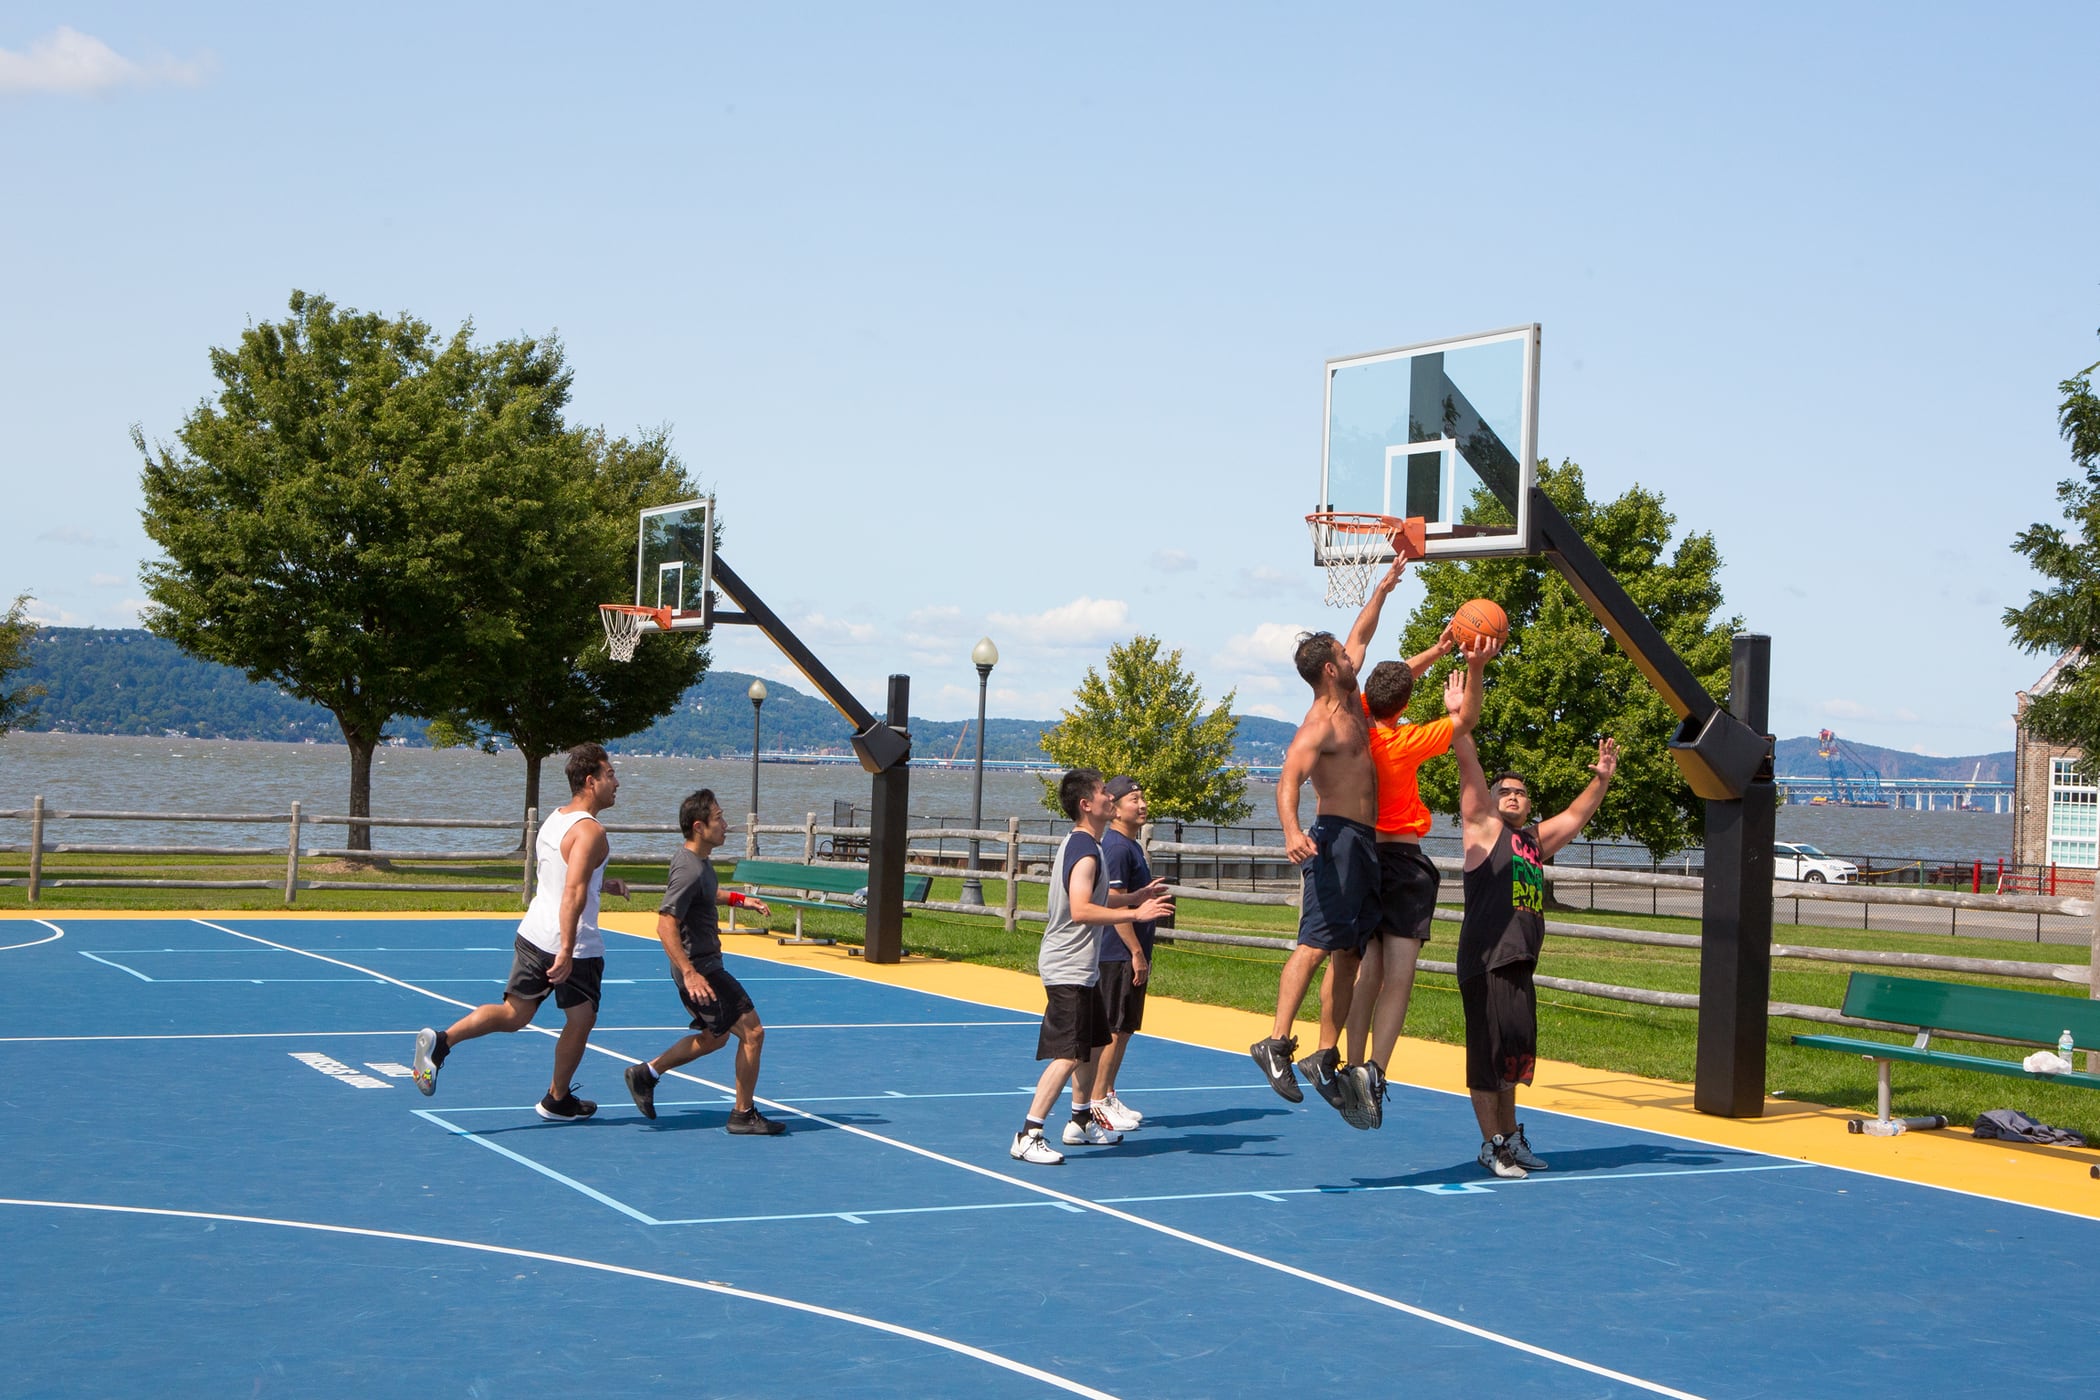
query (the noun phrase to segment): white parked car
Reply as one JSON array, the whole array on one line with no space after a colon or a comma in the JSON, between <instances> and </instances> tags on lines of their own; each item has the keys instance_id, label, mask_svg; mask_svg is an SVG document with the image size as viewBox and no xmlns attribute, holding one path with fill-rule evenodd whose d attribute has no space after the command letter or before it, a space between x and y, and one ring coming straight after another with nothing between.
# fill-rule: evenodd
<instances>
[{"instance_id":1,"label":"white parked car","mask_svg":"<svg viewBox=\"0 0 2100 1400\"><path fill-rule=\"evenodd\" d=\"M1853 883L1858 873L1857 866L1850 862L1830 856L1810 844L1775 842L1775 878L1779 880L1798 880L1813 883Z\"/></svg>"}]
</instances>

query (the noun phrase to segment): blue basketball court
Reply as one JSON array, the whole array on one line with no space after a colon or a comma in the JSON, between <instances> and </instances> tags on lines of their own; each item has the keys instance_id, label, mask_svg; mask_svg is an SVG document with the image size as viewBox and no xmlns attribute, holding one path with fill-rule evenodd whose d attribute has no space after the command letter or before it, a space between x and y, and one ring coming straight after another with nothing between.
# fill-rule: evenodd
<instances>
[{"instance_id":1,"label":"blue basketball court","mask_svg":"<svg viewBox=\"0 0 2100 1400\"><path fill-rule=\"evenodd\" d=\"M663 1082L653 1123L628 1102L620 1072L681 1036L685 1024L654 940L611 938L603 1015L579 1081L601 1111L586 1124L547 1124L533 1114L551 1063L549 1035L490 1036L459 1048L427 1099L406 1078L413 1032L501 994L514 921L489 918L67 918L1 921L0 1150L0 1343L14 1396L1037 1395L1953 1396L2010 1383L2034 1392L2089 1383L2100 1364L2086 1288L2100 1221L1536 1110L1525 1116L1551 1171L1511 1183L1484 1174L1464 1097L1395 1084L1382 1132L1355 1133L1315 1098L1287 1106L1241 1053L1144 1036L1131 1050L1121 1088L1147 1121L1118 1148L1070 1148L1063 1168L1026 1167L1006 1155L1036 1077L1033 1016L816 967L731 955L769 1027L760 1103L789 1130L772 1139L727 1136L729 1050Z\"/></svg>"}]
</instances>

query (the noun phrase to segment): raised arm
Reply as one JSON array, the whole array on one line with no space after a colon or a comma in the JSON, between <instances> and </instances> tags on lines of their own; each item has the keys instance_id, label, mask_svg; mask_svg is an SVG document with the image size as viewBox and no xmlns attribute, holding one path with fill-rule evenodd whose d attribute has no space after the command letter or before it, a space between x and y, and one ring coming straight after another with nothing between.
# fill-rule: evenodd
<instances>
[{"instance_id":1,"label":"raised arm","mask_svg":"<svg viewBox=\"0 0 2100 1400\"><path fill-rule=\"evenodd\" d=\"M1397 585L1404 571L1406 559L1397 557L1384 576L1372 587L1367 601L1350 630L1344 644L1347 653L1358 670L1362 670L1369 645L1375 635L1385 601Z\"/></svg>"},{"instance_id":2,"label":"raised arm","mask_svg":"<svg viewBox=\"0 0 2100 1400\"><path fill-rule=\"evenodd\" d=\"M1538 829L1542 857L1549 858L1575 838L1600 805L1615 773L1617 758L1614 739L1607 737L1599 742L1597 761L1589 767L1593 777L1582 793L1560 814L1539 823Z\"/></svg>"},{"instance_id":3,"label":"raised arm","mask_svg":"<svg viewBox=\"0 0 2100 1400\"><path fill-rule=\"evenodd\" d=\"M1448 623L1442 634L1429 648L1406 659L1405 663L1417 682L1428 672L1435 663L1459 649Z\"/></svg>"},{"instance_id":4,"label":"raised arm","mask_svg":"<svg viewBox=\"0 0 2100 1400\"><path fill-rule=\"evenodd\" d=\"M1466 858L1469 868L1494 845L1494 828L1501 820L1494 812L1485 777L1472 735L1470 731L1455 734L1452 750L1458 765L1460 780L1460 814Z\"/></svg>"},{"instance_id":5,"label":"raised arm","mask_svg":"<svg viewBox=\"0 0 2100 1400\"><path fill-rule=\"evenodd\" d=\"M1474 650L1465 653L1467 664L1463 673L1454 671L1447 680L1444 698L1447 711L1452 719L1454 736L1470 733L1478 724L1484 691L1484 667L1499 651L1501 643L1496 639L1483 637Z\"/></svg>"}]
</instances>

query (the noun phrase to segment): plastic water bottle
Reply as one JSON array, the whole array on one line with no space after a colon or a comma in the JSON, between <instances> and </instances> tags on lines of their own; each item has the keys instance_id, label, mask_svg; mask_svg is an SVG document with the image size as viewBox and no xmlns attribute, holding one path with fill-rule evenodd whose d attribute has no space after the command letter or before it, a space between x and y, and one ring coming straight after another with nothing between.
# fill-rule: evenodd
<instances>
[{"instance_id":1,"label":"plastic water bottle","mask_svg":"<svg viewBox=\"0 0 2100 1400\"><path fill-rule=\"evenodd\" d=\"M2057 1043L2057 1053L2064 1060L2075 1067L2074 1052L2074 1043L2072 1032L2068 1029L2064 1029L2061 1034Z\"/></svg>"}]
</instances>

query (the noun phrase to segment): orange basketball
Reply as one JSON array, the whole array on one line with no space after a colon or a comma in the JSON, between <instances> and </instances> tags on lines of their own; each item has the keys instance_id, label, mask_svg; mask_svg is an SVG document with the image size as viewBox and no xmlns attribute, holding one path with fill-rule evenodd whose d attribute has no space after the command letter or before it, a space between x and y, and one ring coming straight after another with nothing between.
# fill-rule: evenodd
<instances>
[{"instance_id":1,"label":"orange basketball","mask_svg":"<svg viewBox=\"0 0 2100 1400\"><path fill-rule=\"evenodd\" d=\"M1463 649L1472 649L1482 637L1490 637L1500 643L1507 643L1509 628L1508 620L1503 609L1494 601L1484 598L1475 598L1463 604L1455 613L1452 620L1452 634Z\"/></svg>"}]
</instances>

